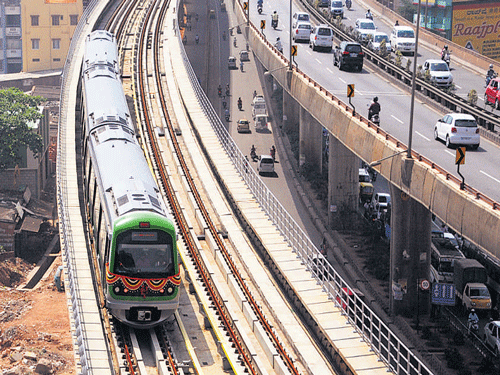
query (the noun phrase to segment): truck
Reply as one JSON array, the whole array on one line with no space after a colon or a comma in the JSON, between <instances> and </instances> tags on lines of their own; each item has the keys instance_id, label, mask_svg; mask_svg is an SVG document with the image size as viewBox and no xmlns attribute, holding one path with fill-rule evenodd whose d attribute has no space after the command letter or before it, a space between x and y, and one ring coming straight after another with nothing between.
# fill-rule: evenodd
<instances>
[{"instance_id":1,"label":"truck","mask_svg":"<svg viewBox=\"0 0 500 375\"><path fill-rule=\"evenodd\" d=\"M454 281L453 274L454 276L454 261L465 258L464 254L456 248L455 244L448 238L444 237L433 237L431 240L431 255L430 278L431 283L453 283Z\"/></svg>"},{"instance_id":2,"label":"truck","mask_svg":"<svg viewBox=\"0 0 500 375\"><path fill-rule=\"evenodd\" d=\"M257 115L263 115L267 116L267 111L266 102L263 96L261 95L256 95L253 100L252 105L252 115L254 119L255 119Z\"/></svg>"},{"instance_id":3,"label":"truck","mask_svg":"<svg viewBox=\"0 0 500 375\"><path fill-rule=\"evenodd\" d=\"M491 309L492 305L491 297L488 289L486 285L488 278L486 268L475 259L459 259L454 261L454 283L457 300L467 312L473 308L479 311L487 311Z\"/></svg>"}]
</instances>

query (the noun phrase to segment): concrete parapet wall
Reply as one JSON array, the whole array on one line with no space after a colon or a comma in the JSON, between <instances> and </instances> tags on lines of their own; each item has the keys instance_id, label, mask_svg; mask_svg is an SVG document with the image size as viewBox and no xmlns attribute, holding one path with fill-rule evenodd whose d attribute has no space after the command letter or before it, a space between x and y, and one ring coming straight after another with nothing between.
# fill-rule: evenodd
<instances>
[{"instance_id":1,"label":"concrete parapet wall","mask_svg":"<svg viewBox=\"0 0 500 375\"><path fill-rule=\"evenodd\" d=\"M405 154L401 154L382 162L378 168L383 177L421 203L437 216L446 222L452 228L496 257L500 259L500 250L497 246L500 234L500 212L484 202L477 199L471 194L460 190L457 184L447 180L445 175L432 168L429 164L414 159L411 169L405 167ZM288 63L275 51L271 44L261 37L257 30L251 27L245 27L245 32L252 50L264 67L269 70L276 80L303 108L307 108L312 116L342 143L363 160L368 163L391 155L402 150L393 141L387 140L385 135L379 133L372 127L368 127L366 120L352 113L338 98L333 97L313 81L295 69L291 72L286 69ZM245 20L240 8L236 5L238 22L242 24ZM407 178L404 178L403 170L407 171Z\"/></svg>"}]
</instances>

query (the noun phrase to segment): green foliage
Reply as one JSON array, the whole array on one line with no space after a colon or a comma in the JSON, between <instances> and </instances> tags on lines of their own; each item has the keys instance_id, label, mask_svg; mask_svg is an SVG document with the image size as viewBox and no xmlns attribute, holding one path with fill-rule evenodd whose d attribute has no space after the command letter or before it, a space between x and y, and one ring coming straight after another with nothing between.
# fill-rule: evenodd
<instances>
[{"instance_id":1,"label":"green foliage","mask_svg":"<svg viewBox=\"0 0 500 375\"><path fill-rule=\"evenodd\" d=\"M379 51L379 55L382 56L386 56L388 54L387 45L385 39L383 39L380 44Z\"/></svg>"},{"instance_id":2,"label":"green foliage","mask_svg":"<svg viewBox=\"0 0 500 375\"><path fill-rule=\"evenodd\" d=\"M402 55L401 51L397 50L396 49L395 56L396 54L395 62L396 66L401 67L402 65Z\"/></svg>"},{"instance_id":3,"label":"green foliage","mask_svg":"<svg viewBox=\"0 0 500 375\"><path fill-rule=\"evenodd\" d=\"M18 152L24 147L28 147L35 155L42 151L43 144L41 136L29 128L29 123L42 118L43 116L37 108L44 99L39 96L30 96L25 94L16 88L0 89L0 170L14 167L21 159Z\"/></svg>"},{"instance_id":4,"label":"green foliage","mask_svg":"<svg viewBox=\"0 0 500 375\"><path fill-rule=\"evenodd\" d=\"M475 89L473 89L469 91L467 101L468 99L468 103L475 105L477 104L478 97L477 92Z\"/></svg>"},{"instance_id":5,"label":"green foliage","mask_svg":"<svg viewBox=\"0 0 500 375\"><path fill-rule=\"evenodd\" d=\"M410 59L407 59L406 63L406 67L405 69L408 73L410 70L410 69L412 62Z\"/></svg>"}]
</instances>

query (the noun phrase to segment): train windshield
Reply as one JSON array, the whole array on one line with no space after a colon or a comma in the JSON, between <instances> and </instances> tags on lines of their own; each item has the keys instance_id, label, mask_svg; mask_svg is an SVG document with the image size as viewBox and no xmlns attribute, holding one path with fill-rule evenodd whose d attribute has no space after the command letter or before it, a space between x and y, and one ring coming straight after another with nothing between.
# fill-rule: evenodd
<instances>
[{"instance_id":1,"label":"train windshield","mask_svg":"<svg viewBox=\"0 0 500 375\"><path fill-rule=\"evenodd\" d=\"M114 272L117 274L140 278L165 278L174 274L173 251L172 239L167 233L159 231L129 231L119 235L117 239L116 252L114 266Z\"/></svg>"}]
</instances>

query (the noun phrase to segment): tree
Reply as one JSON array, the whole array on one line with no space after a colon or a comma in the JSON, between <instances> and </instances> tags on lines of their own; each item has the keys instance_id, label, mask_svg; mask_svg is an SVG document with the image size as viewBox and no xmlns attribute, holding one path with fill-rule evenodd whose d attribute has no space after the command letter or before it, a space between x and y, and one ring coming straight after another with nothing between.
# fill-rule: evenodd
<instances>
[{"instance_id":1,"label":"tree","mask_svg":"<svg viewBox=\"0 0 500 375\"><path fill-rule=\"evenodd\" d=\"M34 153L35 157L42 151L43 145L41 136L28 127L30 122L34 122L43 117L38 108L40 104L44 99L40 96L31 96L25 94L17 88L0 89L0 170L4 170L8 168L12 168L21 161L21 157L19 152L23 147L27 147Z\"/></svg>"}]
</instances>

